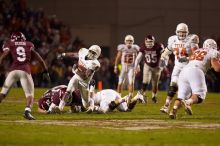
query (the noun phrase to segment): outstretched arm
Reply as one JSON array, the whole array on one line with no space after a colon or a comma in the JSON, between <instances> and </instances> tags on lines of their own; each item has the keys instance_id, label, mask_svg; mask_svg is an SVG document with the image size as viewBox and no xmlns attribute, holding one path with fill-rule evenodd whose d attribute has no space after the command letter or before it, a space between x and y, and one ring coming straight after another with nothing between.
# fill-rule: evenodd
<instances>
[{"instance_id":1,"label":"outstretched arm","mask_svg":"<svg viewBox=\"0 0 220 146\"><path fill-rule=\"evenodd\" d=\"M64 57L77 58L78 58L78 53L68 52L66 53L58 54L57 58L60 59L64 58Z\"/></svg>"},{"instance_id":2,"label":"outstretched arm","mask_svg":"<svg viewBox=\"0 0 220 146\"><path fill-rule=\"evenodd\" d=\"M220 54L219 52L217 58L212 58L211 60L211 64L213 68L216 72L220 72Z\"/></svg>"}]
</instances>

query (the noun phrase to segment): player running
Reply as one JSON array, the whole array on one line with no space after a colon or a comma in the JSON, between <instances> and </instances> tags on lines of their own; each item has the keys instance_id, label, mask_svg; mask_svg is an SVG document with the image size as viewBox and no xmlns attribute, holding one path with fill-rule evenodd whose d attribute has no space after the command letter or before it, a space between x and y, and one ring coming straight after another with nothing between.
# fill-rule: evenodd
<instances>
[{"instance_id":1,"label":"player running","mask_svg":"<svg viewBox=\"0 0 220 146\"><path fill-rule=\"evenodd\" d=\"M164 106L161 107L160 111L164 113L168 113L170 104L178 89L178 78L180 73L184 66L185 66L188 64L190 55L198 48L199 39L197 35L188 35L189 32L188 27L185 23L181 23L177 25L176 31L176 35L169 37L168 41L168 45L165 49L163 53L161 55L160 66L163 67L168 64L167 63L169 58L169 55L173 53L175 56L175 63L174 68L172 72L170 85L168 91L166 100Z\"/></svg>"},{"instance_id":2,"label":"player running","mask_svg":"<svg viewBox=\"0 0 220 146\"><path fill-rule=\"evenodd\" d=\"M160 56L162 51L164 48L162 44L156 43L155 44L155 40L154 36L150 35L145 36L145 40L144 45L142 45L139 52L137 57L135 61L135 72L137 73L139 69L138 70L138 66L143 57L144 57L143 77L142 88L139 92L138 90L138 92L146 97L145 94L146 94L145 92L151 81L152 83L152 101L153 103L157 103L157 99L158 83L160 78L161 72L163 68L159 67Z\"/></svg>"},{"instance_id":3,"label":"player running","mask_svg":"<svg viewBox=\"0 0 220 146\"><path fill-rule=\"evenodd\" d=\"M10 89L15 82L20 81L26 97L26 105L23 117L29 120L35 120L35 119L31 114L31 110L33 105L34 97L34 85L33 80L31 74L31 70L30 66L31 62L31 59L34 58L38 60L42 66L44 70L43 75L43 77L50 81L49 72L48 74L48 69L44 61L41 57L35 50L35 48L32 42L26 41L26 39L23 33L19 32L13 32L10 39L3 44L3 51L4 51L0 58L0 64L2 64L3 59L11 55L12 59L12 63L9 69L10 72L7 76L1 91L0 96L0 102L4 99L10 90Z\"/></svg>"},{"instance_id":4,"label":"player running","mask_svg":"<svg viewBox=\"0 0 220 146\"><path fill-rule=\"evenodd\" d=\"M188 64L184 67L179 76L178 87L179 85L178 95L177 99L176 99L174 104L173 109L170 113L169 116L171 119L175 119L177 114L177 110L181 107L181 103L185 106L185 111L190 115L192 115L192 112L191 105L194 104L202 103L206 96L207 90L207 88L205 78L205 74L209 68L213 67L213 68L216 72L220 72L220 53L217 49L217 43L212 39L207 39L203 44L203 48L196 50L190 58L190 60Z\"/></svg>"}]
</instances>

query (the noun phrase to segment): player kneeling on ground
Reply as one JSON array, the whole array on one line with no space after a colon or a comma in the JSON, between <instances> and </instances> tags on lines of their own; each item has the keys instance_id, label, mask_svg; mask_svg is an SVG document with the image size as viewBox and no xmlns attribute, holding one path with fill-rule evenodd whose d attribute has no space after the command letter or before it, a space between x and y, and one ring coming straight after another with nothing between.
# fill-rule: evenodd
<instances>
[{"instance_id":1,"label":"player kneeling on ground","mask_svg":"<svg viewBox=\"0 0 220 146\"><path fill-rule=\"evenodd\" d=\"M38 102L38 112L45 113L55 113L59 112L58 106L59 106L60 101L65 93L67 88L67 86L63 85L59 85L45 92L41 97ZM67 102L66 106L70 106L70 112L74 113L75 112L79 112L84 111L84 110L81 105L82 105L82 102L79 90L75 90L71 95Z\"/></svg>"},{"instance_id":2,"label":"player kneeling on ground","mask_svg":"<svg viewBox=\"0 0 220 146\"><path fill-rule=\"evenodd\" d=\"M177 114L177 110L181 107L181 103L185 108L185 110L190 116L193 113L191 107L192 104L196 104L200 103L204 100L206 96L207 88L205 78L205 74L210 67L211 65L216 72L220 72L220 53L217 49L217 43L212 39L207 39L203 44L203 48L196 50L190 58L190 60L188 64L184 67L179 76L178 84L179 88L178 93L178 97L175 101L173 108L169 115L170 119L175 119Z\"/></svg>"}]
</instances>

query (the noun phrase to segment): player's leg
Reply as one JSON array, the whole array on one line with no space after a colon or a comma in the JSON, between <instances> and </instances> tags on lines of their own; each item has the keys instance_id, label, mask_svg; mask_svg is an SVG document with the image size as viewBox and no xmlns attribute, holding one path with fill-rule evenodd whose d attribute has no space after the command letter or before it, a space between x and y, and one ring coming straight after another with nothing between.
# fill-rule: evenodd
<instances>
[{"instance_id":1,"label":"player's leg","mask_svg":"<svg viewBox=\"0 0 220 146\"><path fill-rule=\"evenodd\" d=\"M149 85L152 75L152 71L149 66L145 63L143 69L143 78L141 90L138 92L141 94L145 97L145 102L147 102L146 92L147 88Z\"/></svg>"},{"instance_id":2,"label":"player's leg","mask_svg":"<svg viewBox=\"0 0 220 146\"><path fill-rule=\"evenodd\" d=\"M79 80L78 79L76 75L74 75L69 82L65 93L64 94L61 100L60 101L59 106L59 110L61 111L63 110L65 106L67 101L71 98L71 93L77 89Z\"/></svg>"},{"instance_id":3,"label":"player's leg","mask_svg":"<svg viewBox=\"0 0 220 146\"><path fill-rule=\"evenodd\" d=\"M128 106L126 102L122 102L122 103L118 105L117 110L121 112L131 111L128 109Z\"/></svg>"},{"instance_id":4,"label":"player's leg","mask_svg":"<svg viewBox=\"0 0 220 146\"><path fill-rule=\"evenodd\" d=\"M158 85L162 69L158 67L154 68L153 67L152 78L152 101L153 103L157 103L157 97Z\"/></svg>"},{"instance_id":5,"label":"player's leg","mask_svg":"<svg viewBox=\"0 0 220 146\"><path fill-rule=\"evenodd\" d=\"M122 90L122 85L125 78L125 76L127 73L124 67L122 67L119 77L118 81L117 92L121 94Z\"/></svg>"},{"instance_id":6,"label":"player's leg","mask_svg":"<svg viewBox=\"0 0 220 146\"><path fill-rule=\"evenodd\" d=\"M178 89L177 82L179 75L179 74L181 70L181 68L180 68L176 66L175 66L172 73L171 77L171 81L169 87L167 95L164 106L161 107L160 111L164 113L168 113L170 104Z\"/></svg>"},{"instance_id":7,"label":"player's leg","mask_svg":"<svg viewBox=\"0 0 220 146\"><path fill-rule=\"evenodd\" d=\"M130 100L133 96L134 88L134 83L135 79L134 70L133 68L129 68L128 75L127 73L128 77L128 82L129 86L128 91L129 89L129 96L128 94L129 98L130 98L128 101L130 102Z\"/></svg>"},{"instance_id":8,"label":"player's leg","mask_svg":"<svg viewBox=\"0 0 220 146\"><path fill-rule=\"evenodd\" d=\"M0 104L2 101L7 95L10 90L11 87L14 83L15 82L19 79L18 78L16 75L16 72L14 71L10 72L9 73L7 76L2 88L0 95Z\"/></svg>"},{"instance_id":9,"label":"player's leg","mask_svg":"<svg viewBox=\"0 0 220 146\"><path fill-rule=\"evenodd\" d=\"M207 88L205 80L205 76L203 72L199 69L194 68L190 70L192 75L188 76L187 75L188 81L190 84L190 85L192 92L192 97L191 95L189 99L184 100L183 104L185 108L185 111L190 115L192 115L192 111L191 106L193 104L197 104L202 103L205 98L207 92Z\"/></svg>"},{"instance_id":10,"label":"player's leg","mask_svg":"<svg viewBox=\"0 0 220 146\"><path fill-rule=\"evenodd\" d=\"M183 102L188 96L191 92L190 83L189 84L188 79L186 75L187 74L189 70L183 70L180 74L178 83L179 85L178 96L174 103L173 108L170 113L169 116L171 119L175 119L177 114L178 109L180 108Z\"/></svg>"},{"instance_id":11,"label":"player's leg","mask_svg":"<svg viewBox=\"0 0 220 146\"><path fill-rule=\"evenodd\" d=\"M20 79L21 85L24 91L26 98L26 105L24 113L24 118L28 119L29 120L35 120L35 119L31 114L31 110L33 106L34 100L34 85L33 80L31 74L29 74L23 71L19 71L18 73L20 77Z\"/></svg>"}]
</instances>

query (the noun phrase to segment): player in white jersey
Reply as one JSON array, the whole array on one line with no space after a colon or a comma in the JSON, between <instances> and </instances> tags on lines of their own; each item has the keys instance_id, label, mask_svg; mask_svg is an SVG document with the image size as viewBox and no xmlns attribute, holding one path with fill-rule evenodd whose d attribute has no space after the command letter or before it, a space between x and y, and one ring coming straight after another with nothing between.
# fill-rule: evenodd
<instances>
[{"instance_id":1,"label":"player in white jersey","mask_svg":"<svg viewBox=\"0 0 220 146\"><path fill-rule=\"evenodd\" d=\"M135 76L134 71L134 65L137 54L139 50L139 46L135 44L134 43L134 37L131 35L127 35L124 40L125 44L119 44L117 50L118 50L117 55L115 60L115 64L114 71L117 75L118 71L118 64L121 59L121 66L122 64L121 72L120 72L118 84L117 90L121 95L122 85L123 83L126 78L128 79L128 82L129 98L132 98L133 95L134 85ZM129 99L128 101L130 101Z\"/></svg>"},{"instance_id":2,"label":"player in white jersey","mask_svg":"<svg viewBox=\"0 0 220 146\"><path fill-rule=\"evenodd\" d=\"M220 72L220 53L217 49L217 43L212 39L207 39L203 44L203 48L201 48L195 51L191 57L189 63L184 67L179 76L178 87L179 87L177 100L176 99L172 110L169 115L171 119L175 119L177 114L177 110L181 107L181 102L184 106L186 112L190 115L192 115L192 110L190 105L200 103L205 99L206 95L207 89L205 78L205 74L210 67L213 67L216 72Z\"/></svg>"},{"instance_id":3,"label":"player in white jersey","mask_svg":"<svg viewBox=\"0 0 220 146\"><path fill-rule=\"evenodd\" d=\"M95 107L94 112L100 113L104 113L112 111L116 108L120 111L123 112L131 111L135 106L138 100L142 102L144 102L144 96L140 94L137 95L133 98L132 98L129 104L126 101L128 100L128 96L126 96L122 98L120 94L117 92L111 89L105 89L101 91L100 91L95 94L94 95L94 101Z\"/></svg>"},{"instance_id":4,"label":"player in white jersey","mask_svg":"<svg viewBox=\"0 0 220 146\"><path fill-rule=\"evenodd\" d=\"M168 64L167 63L169 58L169 55L173 53L175 56L175 64L174 68L172 72L170 85L168 91L166 100L164 106L161 107L160 111L164 113L168 113L170 104L178 89L177 83L180 71L182 70L184 66L188 64L189 58L191 54L192 54L194 50L198 49L198 46L199 40L198 36L194 34L192 35L188 35L189 32L188 27L185 23L181 23L177 25L176 31L176 35L169 37L168 41L168 45L165 49L163 53L161 55L160 66L163 67Z\"/></svg>"},{"instance_id":5,"label":"player in white jersey","mask_svg":"<svg viewBox=\"0 0 220 146\"><path fill-rule=\"evenodd\" d=\"M69 82L68 86L64 95L59 105L59 109L62 111L66 103L70 98L71 93L77 89L79 89L81 94L82 102L83 106L88 109L89 112L94 110L94 101L92 97L94 95L90 93L94 92L90 89L92 91L89 91L89 83L91 79L92 79L95 72L100 68L100 64L98 60L97 60L101 53L101 48L97 45L92 45L89 49L83 48L80 49L78 53L78 58L79 56L77 67L73 68L74 75Z\"/></svg>"}]
</instances>

